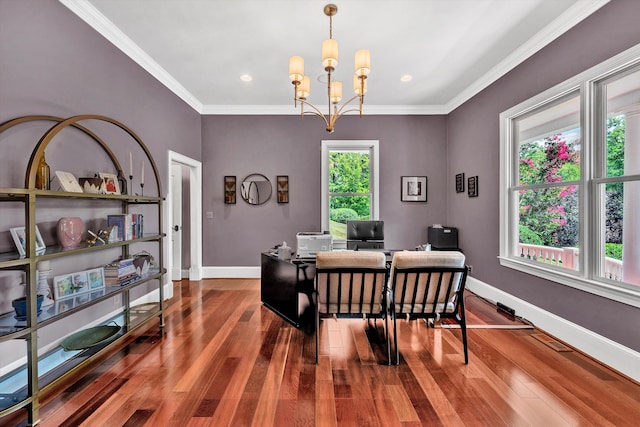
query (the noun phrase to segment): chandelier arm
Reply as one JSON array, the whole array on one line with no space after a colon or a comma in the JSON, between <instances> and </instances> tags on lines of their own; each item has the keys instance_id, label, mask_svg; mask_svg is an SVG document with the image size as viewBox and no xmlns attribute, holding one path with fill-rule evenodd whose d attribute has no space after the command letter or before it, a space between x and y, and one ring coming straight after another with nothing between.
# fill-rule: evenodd
<instances>
[{"instance_id":1,"label":"chandelier arm","mask_svg":"<svg viewBox=\"0 0 640 427\"><path fill-rule=\"evenodd\" d=\"M338 110L337 113L340 115L345 114L343 113L347 111L341 111L351 103L351 102L360 97L360 95L356 95L351 98L343 103ZM360 104L360 108L362 105L363 104Z\"/></svg>"},{"instance_id":2,"label":"chandelier arm","mask_svg":"<svg viewBox=\"0 0 640 427\"><path fill-rule=\"evenodd\" d=\"M312 114L316 115L320 117L324 120L325 124L328 128L329 122L325 116L316 106L305 100L298 98L298 102L299 101L303 104L308 106L314 110L315 111L304 111L303 114Z\"/></svg>"}]
</instances>

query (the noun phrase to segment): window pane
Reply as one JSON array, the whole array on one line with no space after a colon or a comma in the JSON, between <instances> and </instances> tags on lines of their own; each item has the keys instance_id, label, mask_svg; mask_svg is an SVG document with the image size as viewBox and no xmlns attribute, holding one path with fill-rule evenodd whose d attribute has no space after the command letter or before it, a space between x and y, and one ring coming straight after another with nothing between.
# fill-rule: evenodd
<instances>
[{"instance_id":1,"label":"window pane","mask_svg":"<svg viewBox=\"0 0 640 427\"><path fill-rule=\"evenodd\" d=\"M525 258L573 269L578 269L579 253L578 249L579 241L578 185L519 191L518 255Z\"/></svg>"},{"instance_id":2,"label":"window pane","mask_svg":"<svg viewBox=\"0 0 640 427\"><path fill-rule=\"evenodd\" d=\"M519 155L518 178L519 185L528 185L572 181L578 181L580 177L580 136L579 119L580 107L578 95L547 106L531 114L516 120L516 136Z\"/></svg>"},{"instance_id":3,"label":"window pane","mask_svg":"<svg viewBox=\"0 0 640 427\"><path fill-rule=\"evenodd\" d=\"M330 196L330 232L334 239L346 239L346 222L350 220L366 220L370 219L370 214L371 196Z\"/></svg>"},{"instance_id":4,"label":"window pane","mask_svg":"<svg viewBox=\"0 0 640 427\"><path fill-rule=\"evenodd\" d=\"M370 150L342 150L340 151L331 151L329 155L329 209L330 231L334 239L341 240L346 238L346 222L350 220L367 219L371 217L370 161Z\"/></svg>"},{"instance_id":5,"label":"window pane","mask_svg":"<svg viewBox=\"0 0 640 427\"><path fill-rule=\"evenodd\" d=\"M364 193L366 194L370 192L370 158L368 149L361 151L331 151L329 159L329 193Z\"/></svg>"},{"instance_id":6,"label":"window pane","mask_svg":"<svg viewBox=\"0 0 640 427\"><path fill-rule=\"evenodd\" d=\"M640 86L640 71L636 71L606 84L607 131L606 152L606 176L613 177L640 173L640 165L636 162L625 162L625 152L633 149L629 144L638 144L638 139L626 141L626 130L627 114L638 115Z\"/></svg>"},{"instance_id":7,"label":"window pane","mask_svg":"<svg viewBox=\"0 0 640 427\"><path fill-rule=\"evenodd\" d=\"M605 229L605 241L604 246L601 250L601 255L604 254L604 267L601 272L604 277L618 281L623 281L631 284L640 285L640 265L637 261L640 257L640 231L636 213L633 217L631 210L637 211L640 207L640 181L635 181L623 183L613 183L605 184L605 196L604 205L605 219L604 223ZM633 204L636 209L630 209Z\"/></svg>"}]
</instances>

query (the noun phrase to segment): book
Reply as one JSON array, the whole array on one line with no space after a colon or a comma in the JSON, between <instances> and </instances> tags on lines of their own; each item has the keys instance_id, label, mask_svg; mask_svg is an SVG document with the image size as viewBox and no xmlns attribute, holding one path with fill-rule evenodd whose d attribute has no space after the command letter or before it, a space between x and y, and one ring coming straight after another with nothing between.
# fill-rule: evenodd
<instances>
[{"instance_id":1,"label":"book","mask_svg":"<svg viewBox=\"0 0 640 427\"><path fill-rule=\"evenodd\" d=\"M113 226L117 227L116 234L118 241L127 240L131 240L133 235L132 230L132 214L115 214L107 216L107 226L109 227Z\"/></svg>"}]
</instances>

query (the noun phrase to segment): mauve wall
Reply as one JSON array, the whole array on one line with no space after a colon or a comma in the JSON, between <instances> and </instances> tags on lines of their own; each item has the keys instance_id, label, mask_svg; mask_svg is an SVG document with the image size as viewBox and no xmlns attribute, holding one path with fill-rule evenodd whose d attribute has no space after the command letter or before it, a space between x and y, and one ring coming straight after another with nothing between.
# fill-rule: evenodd
<instances>
[{"instance_id":1,"label":"mauve wall","mask_svg":"<svg viewBox=\"0 0 640 427\"><path fill-rule=\"evenodd\" d=\"M499 253L499 113L629 48L640 43L640 2L636 0L614 0L499 80L448 116L448 193L454 195L448 198L448 221L460 228L460 238L469 262L474 266L473 276L480 280L635 350L640 352L640 335L637 330L640 310L636 308L500 266L497 257ZM480 198L472 199L462 195L455 195L452 189L455 174L479 175Z\"/></svg>"},{"instance_id":2,"label":"mauve wall","mask_svg":"<svg viewBox=\"0 0 640 427\"><path fill-rule=\"evenodd\" d=\"M200 160L200 115L69 10L55 0L29 0L13 1L1 0L0 5L0 122L23 115L46 114L64 117L80 114L98 114L112 117L133 129L149 147L161 173L164 193L167 186L167 150L170 149ZM118 155L126 170L128 151L125 147ZM70 152L67 160L76 162L77 167L81 167L83 158L74 158L74 152ZM118 148L118 141L110 141L107 137L106 142Z\"/></svg>"},{"instance_id":3,"label":"mauve wall","mask_svg":"<svg viewBox=\"0 0 640 427\"><path fill-rule=\"evenodd\" d=\"M170 149L200 160L201 142L201 116L104 38L56 0L0 0L0 122L21 116L39 114L66 117L81 114L97 114L113 117L133 129L149 147L160 172L163 192L167 192L167 150ZM78 176L91 176L108 164L105 155L94 149L95 144L73 132L57 135L45 153L52 170L66 170ZM21 125L0 135L0 153L2 157L0 172L0 187L23 186L26 162L33 146L50 124ZM48 201L55 206L39 211L37 220L47 245L57 244L52 230L59 216L82 215L86 220L105 219L107 212L102 205L87 209L87 205L67 201L63 203ZM100 129L99 134L108 143L119 158L124 170L128 171L128 152L134 151L137 171L134 184L139 193L141 152L135 153L135 142L113 126L101 126L88 122L87 127ZM0 252L14 249L8 228L24 224L24 205L17 203L5 203L0 206ZM11 311L10 301L25 291L14 282L0 276L0 312ZM151 170L147 162L145 194L154 194ZM87 266L61 266L67 260L59 260L55 272L76 271ZM81 262L94 263L89 257L83 257ZM155 224L150 215L147 224ZM80 258L73 257L70 262L76 262Z\"/></svg>"},{"instance_id":4,"label":"mauve wall","mask_svg":"<svg viewBox=\"0 0 640 427\"><path fill-rule=\"evenodd\" d=\"M321 140L380 140L380 216L385 222L385 246L392 248L410 248L426 241L427 225L445 222L446 208L445 176L446 172L446 119L442 116L366 116L362 118L347 116L338 120L335 133L330 134L325 131L323 123L316 117L307 117L302 122L299 116L204 116L202 132L203 186L203 210L214 214L212 219L204 218L203 266L259 266L261 252L284 240L295 248L297 231L320 231L321 214L320 209ZM250 173L263 173L273 183L278 175L289 175L290 204L277 204L274 197L265 205L251 206L244 202L238 192L236 205L224 205L223 200L223 176L235 174L239 182ZM428 175L428 203L400 202L400 180L402 175Z\"/></svg>"}]
</instances>

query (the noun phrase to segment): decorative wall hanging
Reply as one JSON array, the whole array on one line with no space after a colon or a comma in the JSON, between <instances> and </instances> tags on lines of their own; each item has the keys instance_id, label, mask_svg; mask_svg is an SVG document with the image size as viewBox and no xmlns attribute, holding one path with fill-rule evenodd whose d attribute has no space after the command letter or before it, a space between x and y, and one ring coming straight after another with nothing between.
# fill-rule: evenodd
<instances>
[{"instance_id":1,"label":"decorative wall hanging","mask_svg":"<svg viewBox=\"0 0 640 427\"><path fill-rule=\"evenodd\" d=\"M478 197L478 176L473 176L468 178L468 182L467 187L468 185L468 197Z\"/></svg>"},{"instance_id":2,"label":"decorative wall hanging","mask_svg":"<svg viewBox=\"0 0 640 427\"><path fill-rule=\"evenodd\" d=\"M465 174L463 173L458 173L460 174L456 174L455 181L456 194L457 193L463 193L465 190Z\"/></svg>"},{"instance_id":3,"label":"decorative wall hanging","mask_svg":"<svg viewBox=\"0 0 640 427\"><path fill-rule=\"evenodd\" d=\"M401 201L418 202L427 202L427 176L401 176Z\"/></svg>"},{"instance_id":4,"label":"decorative wall hanging","mask_svg":"<svg viewBox=\"0 0 640 427\"><path fill-rule=\"evenodd\" d=\"M224 200L225 204L236 204L236 176L224 176Z\"/></svg>"},{"instance_id":5,"label":"decorative wall hanging","mask_svg":"<svg viewBox=\"0 0 640 427\"><path fill-rule=\"evenodd\" d=\"M285 203L289 203L289 180L288 176L279 175L277 178L277 202L282 204Z\"/></svg>"}]
</instances>

